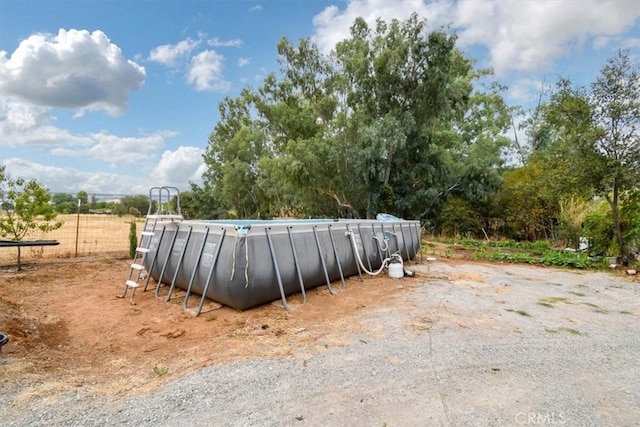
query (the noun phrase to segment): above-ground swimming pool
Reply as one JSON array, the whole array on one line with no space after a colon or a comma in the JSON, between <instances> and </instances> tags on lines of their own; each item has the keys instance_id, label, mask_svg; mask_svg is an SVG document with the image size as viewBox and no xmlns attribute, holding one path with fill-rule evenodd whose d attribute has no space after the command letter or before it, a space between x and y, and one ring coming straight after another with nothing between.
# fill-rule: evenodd
<instances>
[{"instance_id":1,"label":"above-ground swimming pool","mask_svg":"<svg viewBox=\"0 0 640 427\"><path fill-rule=\"evenodd\" d=\"M333 293L332 283L351 276L375 273L396 257L407 261L415 258L420 249L420 225L418 221L403 220L387 215L379 215L377 220L234 220L194 221L180 220L178 215L157 215L149 214L137 249L140 253L139 262L134 261L127 285L136 288L143 277L145 290L151 276L156 282L155 296L159 296L160 284L170 285L168 299L175 288L186 290L184 308L188 308L190 297L196 294L200 297L196 315L201 311L205 297L238 310L243 310L281 299L284 308L288 309L286 297L300 292L306 300L305 291L324 284ZM137 270L137 277L132 277Z\"/></svg>"}]
</instances>

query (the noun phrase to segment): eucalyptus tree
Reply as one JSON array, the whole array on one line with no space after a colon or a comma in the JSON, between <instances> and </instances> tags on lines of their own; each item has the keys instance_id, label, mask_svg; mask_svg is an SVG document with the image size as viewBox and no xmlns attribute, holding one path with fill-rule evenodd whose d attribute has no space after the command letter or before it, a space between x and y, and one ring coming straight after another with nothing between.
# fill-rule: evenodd
<instances>
[{"instance_id":1,"label":"eucalyptus tree","mask_svg":"<svg viewBox=\"0 0 640 427\"><path fill-rule=\"evenodd\" d=\"M204 188L212 191L212 196L222 211L222 216L233 217L247 217L260 215L262 200L261 191L257 183L260 171L258 162L265 153L265 137L263 132L257 128L251 115L251 92L246 89L235 99L227 97L219 105L220 118L209 138L209 144L204 155L204 161L208 167L203 176Z\"/></svg>"},{"instance_id":2,"label":"eucalyptus tree","mask_svg":"<svg viewBox=\"0 0 640 427\"><path fill-rule=\"evenodd\" d=\"M271 73L256 93L254 104L262 127L267 135L273 155L263 161L263 187L272 189L269 193L271 204L279 209L301 209L305 215L334 215L351 211L351 215L358 215L353 198L353 194L360 194L355 187L358 183L350 179L353 155L352 144L345 132L345 107L341 97L343 93L342 78L332 58L321 54L316 45L302 38L296 47L284 37L277 46L280 57L280 74Z\"/></svg>"},{"instance_id":3,"label":"eucalyptus tree","mask_svg":"<svg viewBox=\"0 0 640 427\"><path fill-rule=\"evenodd\" d=\"M357 127L356 137L359 149L357 168L360 177L366 185L368 197L366 210L369 217L381 206L381 194L393 200L394 212L402 216L423 218L433 217L444 201L454 192L464 193L473 192L469 187L494 174L494 169L501 162L499 154L504 138L498 136L508 125L507 110L497 92L474 91L474 82L487 77L491 72L474 70L474 63L455 48L456 36L441 30L427 32L427 22L414 14L404 22L393 20L389 23L378 19L375 28L370 28L362 18L357 18L351 29L351 37L339 43L336 48L337 57L349 81L348 106L353 112L352 126ZM486 130L482 124L491 121L491 130Z\"/></svg>"},{"instance_id":4,"label":"eucalyptus tree","mask_svg":"<svg viewBox=\"0 0 640 427\"><path fill-rule=\"evenodd\" d=\"M362 18L355 20L348 38L337 44L335 51L324 56L308 38L294 45L284 37L279 43L280 72L269 74L257 90L245 89L237 99L225 99L220 106L221 117L210 137L205 162L209 167L203 178L222 206L242 216L294 210L305 215L346 215L371 217L381 210L407 217L432 218L450 194L479 201L496 180L496 168L499 163L502 104L497 90L474 91L474 82L488 77L486 71L474 71L474 64L455 48L456 37L443 30L428 32L425 21L414 15L406 21L377 22L371 29Z\"/></svg>"}]
</instances>

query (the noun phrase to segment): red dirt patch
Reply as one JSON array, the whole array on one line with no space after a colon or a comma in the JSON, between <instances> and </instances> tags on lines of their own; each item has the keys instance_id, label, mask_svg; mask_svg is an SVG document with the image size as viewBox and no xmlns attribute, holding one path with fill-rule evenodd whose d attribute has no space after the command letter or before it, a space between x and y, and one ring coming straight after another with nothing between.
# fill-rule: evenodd
<instances>
[{"instance_id":1,"label":"red dirt patch","mask_svg":"<svg viewBox=\"0 0 640 427\"><path fill-rule=\"evenodd\" d=\"M22 398L53 396L59 391L81 386L97 394L122 394L147 388L206 365L253 357L287 357L296 352L309 355L345 343L344 336L360 327L359 314L363 309L389 303L420 282L414 279L398 281L384 277L367 277L361 282L357 276L346 281L347 287L343 290L340 282L331 284L338 294L332 296L324 286L307 292L307 303L303 305L301 294L287 298L291 311L285 311L279 301L242 312L213 303L206 305L202 314L196 318L182 310L183 292L177 292L169 303L154 297L152 280L148 292L137 291L134 306L127 299L116 298L124 289L124 281L129 271L130 260L101 256L75 259L41 260L22 273L0 268L0 331L9 335L10 340L0 354L0 364L4 372L0 382L3 387L28 381L35 386Z\"/></svg>"}]
</instances>

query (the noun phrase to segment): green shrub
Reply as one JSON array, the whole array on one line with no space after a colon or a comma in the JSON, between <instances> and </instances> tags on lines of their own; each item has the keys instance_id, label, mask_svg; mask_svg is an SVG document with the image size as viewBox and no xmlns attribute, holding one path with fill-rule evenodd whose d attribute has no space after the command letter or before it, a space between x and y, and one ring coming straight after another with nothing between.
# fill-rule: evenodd
<instances>
[{"instance_id":1,"label":"green shrub","mask_svg":"<svg viewBox=\"0 0 640 427\"><path fill-rule=\"evenodd\" d=\"M136 223L135 219L133 220L132 220L130 224L129 239L129 252L130 258L134 259L137 246L137 230Z\"/></svg>"},{"instance_id":2,"label":"green shrub","mask_svg":"<svg viewBox=\"0 0 640 427\"><path fill-rule=\"evenodd\" d=\"M590 248L589 250L592 255L604 256L608 254L610 250L611 244L615 237L613 221L610 206L605 202L601 202L593 211L585 215L583 234L588 239Z\"/></svg>"},{"instance_id":3,"label":"green shrub","mask_svg":"<svg viewBox=\"0 0 640 427\"><path fill-rule=\"evenodd\" d=\"M471 203L465 200L456 197L447 199L438 217L438 222L440 229L443 234L451 236L468 235L477 236L482 234L482 222Z\"/></svg>"}]
</instances>

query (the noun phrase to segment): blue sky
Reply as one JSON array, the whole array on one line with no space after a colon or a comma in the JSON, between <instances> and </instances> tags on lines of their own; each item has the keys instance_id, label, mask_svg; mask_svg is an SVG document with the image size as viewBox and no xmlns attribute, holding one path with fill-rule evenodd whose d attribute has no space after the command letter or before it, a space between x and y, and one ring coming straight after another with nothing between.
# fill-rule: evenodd
<instances>
[{"instance_id":1,"label":"blue sky","mask_svg":"<svg viewBox=\"0 0 640 427\"><path fill-rule=\"evenodd\" d=\"M560 74L584 85L594 80L603 64L621 48L628 48L636 61L640 60L640 0L467 0L208 0L122 0L70 1L0 0L0 161L12 176L38 180L54 192L101 194L146 194L151 186L172 185L187 190L190 182L199 183L208 136L218 120L218 103L226 96L235 97L244 86L258 87L266 74L278 71L276 44L284 36L296 43L300 38L309 37L326 53L339 41L348 36L349 27L358 15L373 23L376 18L405 20L413 11L428 19L434 29L446 24L459 35L458 46L481 67L493 66L498 81L510 87L505 96L510 104L529 105L537 99L542 80L551 85Z\"/></svg>"}]
</instances>

